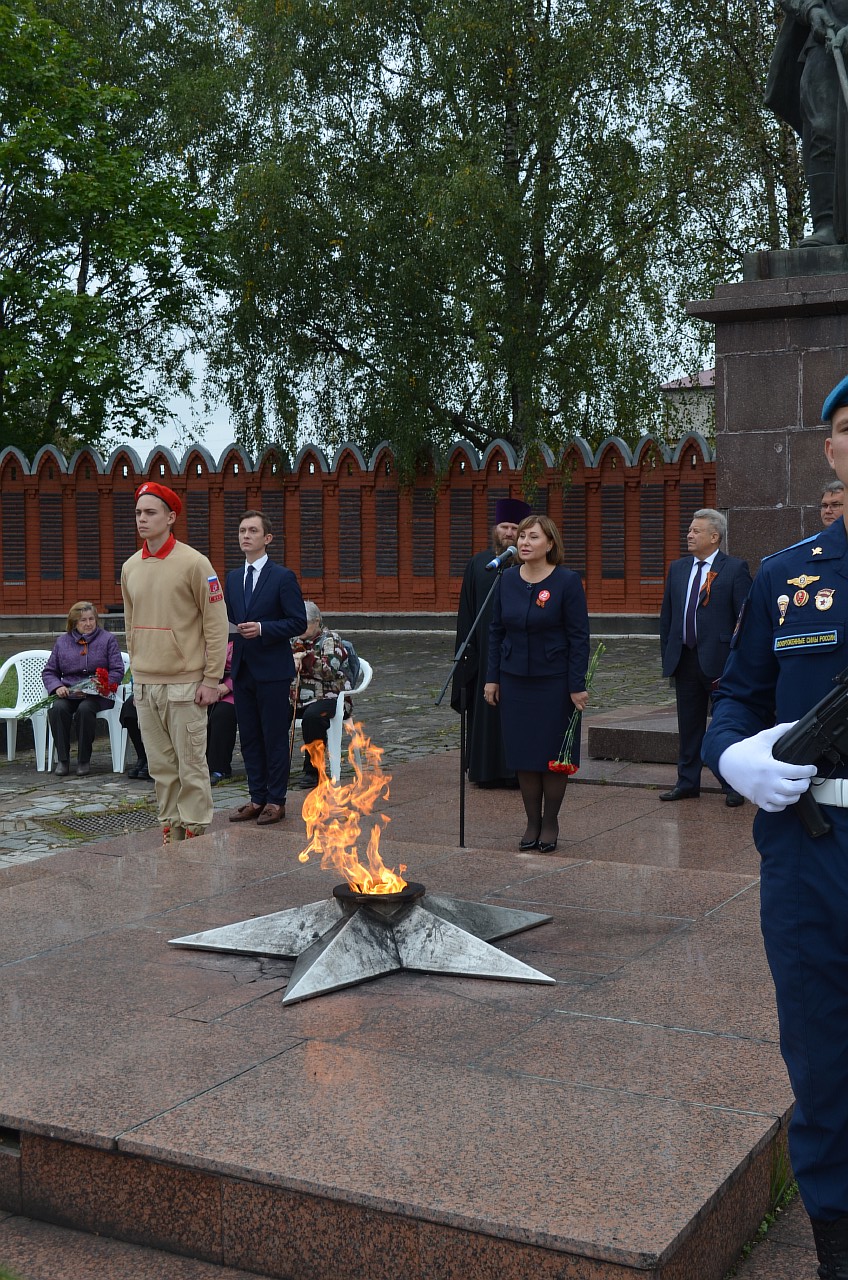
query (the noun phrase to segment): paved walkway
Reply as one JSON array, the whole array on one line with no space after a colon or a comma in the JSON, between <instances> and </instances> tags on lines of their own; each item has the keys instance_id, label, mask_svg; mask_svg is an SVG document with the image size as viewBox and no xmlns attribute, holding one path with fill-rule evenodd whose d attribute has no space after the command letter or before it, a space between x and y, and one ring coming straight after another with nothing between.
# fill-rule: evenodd
<instances>
[{"instance_id":1,"label":"paved walkway","mask_svg":"<svg viewBox=\"0 0 848 1280\"><path fill-rule=\"evenodd\" d=\"M105 735L96 739L91 775L78 779L73 772L65 779L35 772L33 751L20 750L14 763L0 760L0 867L40 858L70 844L115 836L154 825L153 786L112 773L108 739ZM434 704L451 668L454 638L443 632L378 632L349 634L357 649L374 667L373 683L356 703L356 712L372 740L384 749L386 767L459 747L459 718L449 707L449 691L439 707ZM667 681L661 679L657 639L607 639L607 651L599 668L592 706L599 712L625 706L659 707L673 701ZM237 748L233 780L214 792L215 810L232 808L243 801L245 791L243 765ZM665 786L671 776L667 769L642 770L634 780ZM583 770L589 780L622 773L611 765ZM22 637L2 637L0 656L20 650ZM25 637L27 647L51 647L51 636Z\"/></svg>"}]
</instances>

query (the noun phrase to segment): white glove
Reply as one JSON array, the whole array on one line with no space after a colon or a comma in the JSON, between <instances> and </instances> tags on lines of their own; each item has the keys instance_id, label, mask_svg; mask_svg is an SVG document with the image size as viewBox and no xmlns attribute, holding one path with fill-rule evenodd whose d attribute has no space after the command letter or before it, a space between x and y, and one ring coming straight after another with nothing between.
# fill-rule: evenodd
<instances>
[{"instance_id":1,"label":"white glove","mask_svg":"<svg viewBox=\"0 0 848 1280\"><path fill-rule=\"evenodd\" d=\"M816 770L814 765L791 764L775 759L772 753L772 746L796 721L778 725L733 744L722 753L718 761L720 775L730 787L767 812L778 812L795 803L808 788Z\"/></svg>"}]
</instances>

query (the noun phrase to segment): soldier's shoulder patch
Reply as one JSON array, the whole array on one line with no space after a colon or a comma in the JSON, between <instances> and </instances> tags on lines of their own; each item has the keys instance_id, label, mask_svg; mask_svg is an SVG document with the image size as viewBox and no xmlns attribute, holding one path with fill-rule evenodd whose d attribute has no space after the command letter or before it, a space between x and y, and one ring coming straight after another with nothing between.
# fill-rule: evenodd
<instances>
[{"instance_id":1,"label":"soldier's shoulder patch","mask_svg":"<svg viewBox=\"0 0 848 1280\"><path fill-rule=\"evenodd\" d=\"M731 650L736 648L741 639L749 609L750 603L750 594L743 603L738 616L731 640L730 645Z\"/></svg>"}]
</instances>

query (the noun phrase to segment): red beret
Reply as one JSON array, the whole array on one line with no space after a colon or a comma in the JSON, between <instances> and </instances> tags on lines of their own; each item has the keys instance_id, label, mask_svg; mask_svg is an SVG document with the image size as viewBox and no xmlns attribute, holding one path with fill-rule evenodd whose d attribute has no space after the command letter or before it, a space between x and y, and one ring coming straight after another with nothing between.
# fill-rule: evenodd
<instances>
[{"instance_id":1,"label":"red beret","mask_svg":"<svg viewBox=\"0 0 848 1280\"><path fill-rule=\"evenodd\" d=\"M144 494L151 494L161 499L174 512L179 515L182 508L182 502L175 492L168 487L155 482L144 482L137 490L135 496L136 500Z\"/></svg>"}]
</instances>

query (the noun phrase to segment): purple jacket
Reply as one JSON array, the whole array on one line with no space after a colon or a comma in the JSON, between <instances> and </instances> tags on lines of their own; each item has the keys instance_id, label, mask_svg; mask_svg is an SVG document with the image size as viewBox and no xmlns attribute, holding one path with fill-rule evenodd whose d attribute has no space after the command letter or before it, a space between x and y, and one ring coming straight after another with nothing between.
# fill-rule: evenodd
<instances>
[{"instance_id":1,"label":"purple jacket","mask_svg":"<svg viewBox=\"0 0 848 1280\"><path fill-rule=\"evenodd\" d=\"M86 643L76 630L58 636L44 669L42 678L48 693L52 694L61 685L69 687L87 678L93 678L97 668L104 668L108 670L110 682L121 684L124 674L124 665L119 646L113 634L98 627L86 639ZM111 700L97 697L98 710L103 710L113 705Z\"/></svg>"}]
</instances>

